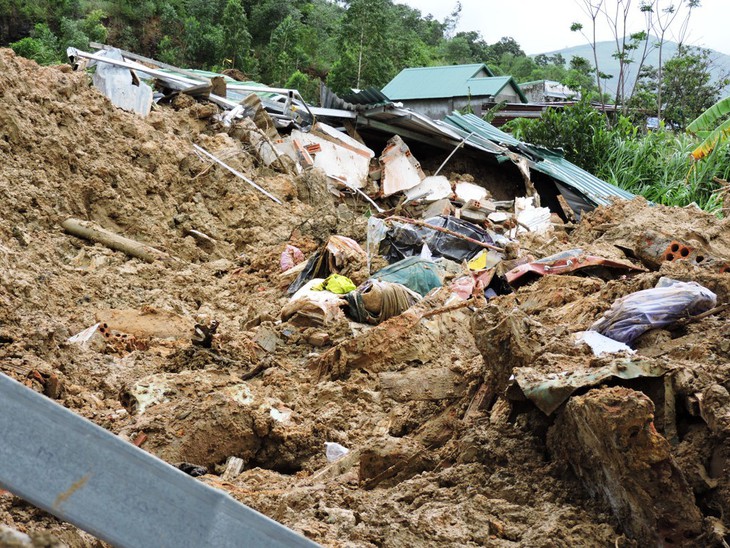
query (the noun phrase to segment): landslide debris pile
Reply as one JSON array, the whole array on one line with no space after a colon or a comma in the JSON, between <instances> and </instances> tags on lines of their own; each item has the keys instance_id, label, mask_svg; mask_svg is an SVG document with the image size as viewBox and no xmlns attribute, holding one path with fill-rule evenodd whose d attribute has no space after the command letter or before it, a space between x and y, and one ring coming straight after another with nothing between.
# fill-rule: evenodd
<instances>
[{"instance_id":1,"label":"landslide debris pile","mask_svg":"<svg viewBox=\"0 0 730 548\"><path fill-rule=\"evenodd\" d=\"M374 326L350 323L343 315L312 323L304 312L280 322L293 276L280 273L280 254L291 244L310 257L336 233L366 246L366 203L336 201L317 169L295 177L263 167L237 129L220 126L210 105L191 102L156 109L144 120L115 108L88 83L88 76L59 67L41 68L2 49L0 63L0 370L118 435L316 541L329 546L483 545L498 546L723 546L730 523L729 434L730 422L730 314L727 309L647 332L630 344L632 351L597 356L587 344L576 344L575 333L588 330L617 299L655 287L661 278L696 282L715 294L718 306L730 300L730 223L694 209L651 207L640 199L599 208L573 226L559 223L544 235L522 234L511 259L515 266L573 249L633 266L619 270L554 271L502 288L489 301L478 295L460 304L448 283L402 313ZM98 546L93 537L0 490L0 521L38 545ZM69 217L92 221L114 232L167 251L175 260L147 263L64 233L60 224ZM283 200L278 205L193 153L192 143L200 144ZM209 348L191 344L194 326L208 328L214 319L219 325ZM325 455L325 442L344 445L350 452L330 463ZM358 285L366 280L362 263L345 272ZM224 473L230 456L244 460L241 473ZM688 261L666 257L673 245L687 250ZM67 339L97 324L80 345ZM493 279L504 279L499 264Z\"/></svg>"}]
</instances>

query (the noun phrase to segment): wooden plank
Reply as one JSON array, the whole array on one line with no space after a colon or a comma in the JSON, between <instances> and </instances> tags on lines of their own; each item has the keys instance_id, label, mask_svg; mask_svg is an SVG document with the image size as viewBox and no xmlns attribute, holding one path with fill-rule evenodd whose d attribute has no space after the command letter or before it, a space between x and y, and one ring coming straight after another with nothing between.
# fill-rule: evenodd
<instances>
[{"instance_id":1,"label":"wooden plank","mask_svg":"<svg viewBox=\"0 0 730 548\"><path fill-rule=\"evenodd\" d=\"M395 373L389 372L379 374L382 391L389 397L397 401L454 399L464 394L467 384L461 376L446 368L430 369L422 369L418 368L405 372L399 372Z\"/></svg>"},{"instance_id":2,"label":"wooden plank","mask_svg":"<svg viewBox=\"0 0 730 548\"><path fill-rule=\"evenodd\" d=\"M225 481L230 481L234 479L240 474L243 469L244 465L243 459L236 457L229 457L227 461L225 470L221 477Z\"/></svg>"}]
</instances>

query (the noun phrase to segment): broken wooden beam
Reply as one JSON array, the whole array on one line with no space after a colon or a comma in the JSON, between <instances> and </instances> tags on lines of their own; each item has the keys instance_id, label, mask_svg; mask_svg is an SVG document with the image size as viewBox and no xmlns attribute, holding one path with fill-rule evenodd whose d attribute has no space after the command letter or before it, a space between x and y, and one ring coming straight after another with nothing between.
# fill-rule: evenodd
<instances>
[{"instance_id":1,"label":"broken wooden beam","mask_svg":"<svg viewBox=\"0 0 730 548\"><path fill-rule=\"evenodd\" d=\"M62 227L69 233L73 235L93 242L100 243L111 249L124 252L129 255L151 263L158 261L169 261L175 258L165 252L143 243L119 235L105 229L95 223L72 218L69 218L62 222Z\"/></svg>"}]
</instances>

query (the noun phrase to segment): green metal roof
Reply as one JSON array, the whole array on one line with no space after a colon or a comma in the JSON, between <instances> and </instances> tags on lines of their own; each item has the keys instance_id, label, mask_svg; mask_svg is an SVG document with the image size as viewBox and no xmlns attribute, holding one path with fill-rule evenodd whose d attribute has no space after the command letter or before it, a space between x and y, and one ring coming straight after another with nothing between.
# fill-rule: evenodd
<instances>
[{"instance_id":1,"label":"green metal roof","mask_svg":"<svg viewBox=\"0 0 730 548\"><path fill-rule=\"evenodd\" d=\"M466 87L470 96L480 96L487 95L496 96L504 90L504 88L511 84L514 92L520 97L521 101L527 103L528 101L519 86L511 76L503 76L499 77L479 78L472 78L466 81Z\"/></svg>"},{"instance_id":2,"label":"green metal roof","mask_svg":"<svg viewBox=\"0 0 730 548\"><path fill-rule=\"evenodd\" d=\"M611 198L617 196L629 200L635 197L632 193L604 181L573 164L560 155L547 149L524 143L511 136L472 114L462 115L455 113L445 118L444 122L453 128L459 130L465 134L469 132L489 141L511 147L515 149L532 160L530 167L553 178L586 198L591 202L598 205L607 205L611 203Z\"/></svg>"},{"instance_id":3,"label":"green metal roof","mask_svg":"<svg viewBox=\"0 0 730 548\"><path fill-rule=\"evenodd\" d=\"M485 90L502 89L511 78L507 77L494 77L493 74L485 64L460 65L411 68L403 69L396 77L383 88L382 92L392 100L424 99L468 96L468 87L478 87ZM487 77L480 78L476 77L481 70L486 71ZM490 90L482 94L492 94ZM513 84L518 91L518 85ZM475 95L474 90L471 95Z\"/></svg>"}]
</instances>

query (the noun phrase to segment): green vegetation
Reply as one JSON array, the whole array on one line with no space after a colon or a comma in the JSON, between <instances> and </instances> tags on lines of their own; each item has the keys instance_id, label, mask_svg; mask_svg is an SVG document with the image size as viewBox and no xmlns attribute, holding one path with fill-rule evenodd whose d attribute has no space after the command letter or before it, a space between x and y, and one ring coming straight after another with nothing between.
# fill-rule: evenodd
<instances>
[{"instance_id":1,"label":"green vegetation","mask_svg":"<svg viewBox=\"0 0 730 548\"><path fill-rule=\"evenodd\" d=\"M687 126L687 130L704 140L696 149L692 151L692 156L698 160L704 158L719 144L726 142L730 136L730 95L720 100L705 111Z\"/></svg>"},{"instance_id":2,"label":"green vegetation","mask_svg":"<svg viewBox=\"0 0 730 548\"><path fill-rule=\"evenodd\" d=\"M730 142L716 147L701 161L695 161L691 154L698 143L697 138L663 128L643 134L628 117L620 116L613 120L600 113L584 100L569 108L549 110L541 120L517 119L506 127L517 137L531 143L561 150L566 158L610 183L645 197L653 202L668 205L684 206L693 203L708 211L717 212L721 206L716 178L727 180L730 175Z\"/></svg>"}]
</instances>

